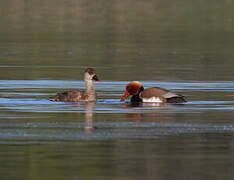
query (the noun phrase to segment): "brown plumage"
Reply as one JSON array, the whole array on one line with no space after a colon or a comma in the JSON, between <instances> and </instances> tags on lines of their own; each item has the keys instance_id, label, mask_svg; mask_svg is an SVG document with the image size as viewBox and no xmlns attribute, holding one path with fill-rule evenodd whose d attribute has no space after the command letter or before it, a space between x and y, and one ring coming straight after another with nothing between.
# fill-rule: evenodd
<instances>
[{"instance_id":1,"label":"brown plumage","mask_svg":"<svg viewBox=\"0 0 234 180\"><path fill-rule=\"evenodd\" d=\"M177 103L184 102L186 101L183 96L177 94L169 91L169 90L158 87L154 87L145 89L141 92L140 92L139 96L144 100L145 99L149 99L153 97L155 97L159 99L163 102L172 103Z\"/></svg>"},{"instance_id":2,"label":"brown plumage","mask_svg":"<svg viewBox=\"0 0 234 180\"><path fill-rule=\"evenodd\" d=\"M77 90L72 90L68 91L59 93L57 93L57 95L51 98L50 99L50 100L59 101L74 101L72 102L80 101L84 101L88 100L89 96L85 91ZM96 94L95 95L96 97Z\"/></svg>"},{"instance_id":3,"label":"brown plumage","mask_svg":"<svg viewBox=\"0 0 234 180\"><path fill-rule=\"evenodd\" d=\"M126 85L126 90L123 96L121 96L121 99L125 99L129 96L132 95L131 100L131 102L153 102L172 103L177 103L186 102L186 101L182 95L179 95L170 91L159 87L155 87L144 89L144 88L141 83L137 81L134 81Z\"/></svg>"},{"instance_id":4,"label":"brown plumage","mask_svg":"<svg viewBox=\"0 0 234 180\"><path fill-rule=\"evenodd\" d=\"M84 73L84 80L86 83L86 89L84 90L72 90L64 92L58 93L53 97L50 98L50 100L55 101L70 101L74 102L81 101L95 101L96 99L96 92L93 85L93 80L98 81L100 81L99 80L94 69L92 68L87 68Z\"/></svg>"}]
</instances>

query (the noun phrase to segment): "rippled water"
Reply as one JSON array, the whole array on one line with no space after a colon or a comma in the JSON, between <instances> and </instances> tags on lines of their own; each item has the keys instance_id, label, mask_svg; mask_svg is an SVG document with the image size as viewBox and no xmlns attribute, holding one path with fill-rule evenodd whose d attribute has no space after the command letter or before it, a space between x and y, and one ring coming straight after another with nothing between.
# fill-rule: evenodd
<instances>
[{"instance_id":1,"label":"rippled water","mask_svg":"<svg viewBox=\"0 0 234 180\"><path fill-rule=\"evenodd\" d=\"M95 102L90 103L54 102L48 100L49 97L60 91L77 87L84 88L84 83L80 81L48 80L30 80L26 81L16 80L0 80L0 103L2 113L0 118L2 119L0 126L1 130L0 136L2 144L7 139L12 139L8 143L22 143L28 143L29 140L36 142L40 139L40 143L50 140L58 140L64 142L71 140L89 140L96 139L100 140L109 139L128 139L157 138L161 136L176 135L191 133L232 132L234 128L232 124L232 117L215 117L211 117L204 119L205 115L214 112L219 115L226 113L228 114L234 110L234 96L230 93L234 91L234 82L142 82L146 87L155 86L159 86L183 93L187 98L188 102L176 105L169 104L145 103L137 107L132 106L127 102L122 102L119 98L124 89L126 82L122 81L104 81L95 84L99 99ZM97 128L87 136L86 128L91 126Z\"/></svg>"},{"instance_id":2,"label":"rippled water","mask_svg":"<svg viewBox=\"0 0 234 180\"><path fill-rule=\"evenodd\" d=\"M188 102L176 105L169 104L145 103L137 107L131 106L128 101L124 102L119 100L127 81L103 81L95 83L99 99L95 102L86 103L58 102L49 101L48 98L57 92L69 89L78 88L83 89L85 84L81 81L57 80L0 80L0 144L4 145L1 152L2 156L1 161L6 164L6 169L16 169L6 162L26 163L16 170L15 176L5 172L8 177L23 176L31 171L30 179L36 176L41 177L55 177L59 179L64 179L65 175L60 175L64 168L69 172L69 179L75 177L95 178L101 175L98 179L107 179L111 177L118 179L141 179L145 175L150 179L154 177L170 179L175 176L181 177L193 175L195 179L204 177L211 178L212 174L203 175L200 168L213 169L211 164L215 164L218 169L230 163L229 157L232 153L233 145L232 140L234 129L233 120L234 98L233 94L234 88L234 82L217 82L205 82L193 81L187 82L142 81L145 87L158 86L173 90L186 96ZM230 177L231 173L225 174L221 173L214 173L218 177ZM53 170L52 172L36 166L46 163L47 168ZM171 169L186 169L184 173ZM108 172L104 171L107 166L111 170ZM126 169L134 169L126 174ZM44 175L40 174L40 170L45 171ZM93 172L88 174L85 169ZM28 156L33 156L28 159L24 159ZM179 160L183 164L177 164ZM184 162L187 166L183 167ZM30 170L26 169L29 165ZM170 170L170 174L166 175Z\"/></svg>"},{"instance_id":3,"label":"rippled water","mask_svg":"<svg viewBox=\"0 0 234 180\"><path fill-rule=\"evenodd\" d=\"M0 22L0 146L0 174L2 179L13 180L69 179L122 180L138 180L146 179L169 180L173 179L188 180L204 179L208 180L233 179L234 122L233 124L234 110L234 49L233 2L229 0L223 1L201 1L177 0L173 1L157 0L98 1L82 0L13 1L9 0L0 2L1 11ZM184 95L189 102L175 105L169 104L147 103L137 106L119 100L128 82L134 80L141 81L145 87L159 86ZM95 67L101 82L95 83L98 99L95 103L52 102L47 99L58 92L70 89L84 89L83 72L86 67Z\"/></svg>"}]
</instances>

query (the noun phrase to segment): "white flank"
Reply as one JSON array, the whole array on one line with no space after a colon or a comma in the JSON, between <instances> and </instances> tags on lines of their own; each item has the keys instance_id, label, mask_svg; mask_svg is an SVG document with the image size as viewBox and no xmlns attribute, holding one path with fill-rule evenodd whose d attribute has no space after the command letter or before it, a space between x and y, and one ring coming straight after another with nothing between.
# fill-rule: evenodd
<instances>
[{"instance_id":1,"label":"white flank","mask_svg":"<svg viewBox=\"0 0 234 180\"><path fill-rule=\"evenodd\" d=\"M154 102L159 103L164 102L158 97L152 97L150 98L143 98L143 102L152 102L153 103Z\"/></svg>"}]
</instances>

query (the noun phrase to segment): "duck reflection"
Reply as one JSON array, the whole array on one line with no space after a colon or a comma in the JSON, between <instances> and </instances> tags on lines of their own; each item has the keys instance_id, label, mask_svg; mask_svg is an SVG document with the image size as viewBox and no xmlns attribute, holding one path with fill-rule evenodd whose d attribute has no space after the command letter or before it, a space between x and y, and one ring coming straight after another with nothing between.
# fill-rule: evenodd
<instances>
[{"instance_id":1,"label":"duck reflection","mask_svg":"<svg viewBox=\"0 0 234 180\"><path fill-rule=\"evenodd\" d=\"M152 122L168 122L173 120L174 119L174 115L172 114L162 113L162 111L159 112L157 108L158 106L160 110L161 107L168 107L173 106L173 105L166 103L137 103L127 102L129 103L124 103L124 107L129 108L135 109L136 111L137 112L126 113L125 116L128 119L135 122L149 121ZM147 110L144 110L144 112L140 111L143 109L141 108L150 108L149 110L151 111L147 112ZM152 110L154 110L149 107L155 108L156 106L155 112L152 112Z\"/></svg>"},{"instance_id":2,"label":"duck reflection","mask_svg":"<svg viewBox=\"0 0 234 180\"><path fill-rule=\"evenodd\" d=\"M169 106L172 104L164 103L143 103L139 102L141 103L137 102L127 102L123 104L127 107L164 107Z\"/></svg>"},{"instance_id":3,"label":"duck reflection","mask_svg":"<svg viewBox=\"0 0 234 180\"><path fill-rule=\"evenodd\" d=\"M84 130L88 131L92 131L96 129L96 128L93 124L93 111L94 107L96 104L96 102L85 102L85 121Z\"/></svg>"}]
</instances>

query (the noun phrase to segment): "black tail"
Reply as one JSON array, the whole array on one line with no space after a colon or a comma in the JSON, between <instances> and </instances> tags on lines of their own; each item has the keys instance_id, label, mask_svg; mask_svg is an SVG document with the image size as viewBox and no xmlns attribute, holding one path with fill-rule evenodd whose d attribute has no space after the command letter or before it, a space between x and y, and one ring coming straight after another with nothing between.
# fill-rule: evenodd
<instances>
[{"instance_id":1,"label":"black tail","mask_svg":"<svg viewBox=\"0 0 234 180\"><path fill-rule=\"evenodd\" d=\"M57 94L56 96L50 97L49 98L50 101L58 101L59 100L59 96Z\"/></svg>"},{"instance_id":2,"label":"black tail","mask_svg":"<svg viewBox=\"0 0 234 180\"><path fill-rule=\"evenodd\" d=\"M167 99L167 103L180 103L187 102L184 98L183 96L175 96L177 97L172 97Z\"/></svg>"},{"instance_id":3,"label":"black tail","mask_svg":"<svg viewBox=\"0 0 234 180\"><path fill-rule=\"evenodd\" d=\"M53 97L49 97L49 100L52 101L62 101L65 99L63 98L67 96L67 92L61 92L63 93L58 93L54 96Z\"/></svg>"},{"instance_id":4,"label":"black tail","mask_svg":"<svg viewBox=\"0 0 234 180\"><path fill-rule=\"evenodd\" d=\"M56 101L56 97L49 97L49 100L52 101Z\"/></svg>"}]
</instances>

